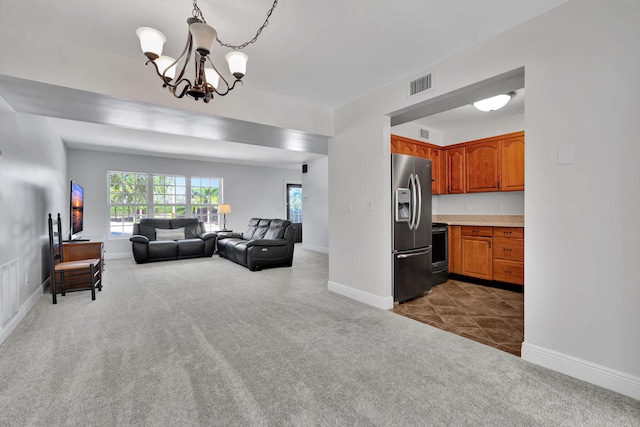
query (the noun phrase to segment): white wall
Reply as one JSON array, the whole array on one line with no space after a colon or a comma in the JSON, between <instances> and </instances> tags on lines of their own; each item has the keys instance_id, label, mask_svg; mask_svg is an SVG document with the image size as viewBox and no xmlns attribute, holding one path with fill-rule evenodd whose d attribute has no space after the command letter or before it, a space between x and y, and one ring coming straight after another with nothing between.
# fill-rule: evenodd
<instances>
[{"instance_id":1,"label":"white wall","mask_svg":"<svg viewBox=\"0 0 640 427\"><path fill-rule=\"evenodd\" d=\"M435 97L520 67L525 66L526 191L525 196L526 239L525 250L525 338L523 358L640 399L640 340L635 339L640 321L640 293L634 261L640 257L640 228L636 227L640 204L640 169L635 164L640 154L640 123L637 119L637 97L640 92L640 52L635 45L640 38L640 2L593 2L571 1L526 23L446 59L335 111L335 135L329 146L330 242L330 267L329 288L374 305L388 307L391 295L389 192L388 143L390 130L385 115L410 105L405 89L411 78L434 68L438 77L434 89L424 97ZM558 148L569 145L574 147L575 164L557 165ZM370 197L383 208L368 214L360 205ZM345 212L345 201L355 199L353 213ZM379 230L378 240L371 239L372 230Z\"/></svg>"},{"instance_id":2,"label":"white wall","mask_svg":"<svg viewBox=\"0 0 640 427\"><path fill-rule=\"evenodd\" d=\"M443 131L426 126L421 125L415 122L409 122L391 127L391 133L400 136L440 146L444 146L444 135ZM429 139L422 139L420 129L425 129L429 131Z\"/></svg>"},{"instance_id":3,"label":"white wall","mask_svg":"<svg viewBox=\"0 0 640 427\"><path fill-rule=\"evenodd\" d=\"M517 192L501 192L479 193L441 195L433 196L433 215L524 215L524 192L519 191Z\"/></svg>"},{"instance_id":4,"label":"white wall","mask_svg":"<svg viewBox=\"0 0 640 427\"><path fill-rule=\"evenodd\" d=\"M302 174L303 196L303 247L314 251L328 253L329 249L328 232L328 158L325 157L308 163L308 173Z\"/></svg>"},{"instance_id":5,"label":"white wall","mask_svg":"<svg viewBox=\"0 0 640 427\"><path fill-rule=\"evenodd\" d=\"M250 217L282 218L285 213L285 186L287 182L300 182L302 173L297 170L246 166L155 157L130 155L83 150L69 149L68 154L68 176L83 186L85 190L85 235L109 235L107 172L112 171L134 172L219 177L223 179L223 201L231 205L232 213L226 216L227 228L236 231L244 231ZM105 257L132 257L131 244L127 238L108 238L105 243Z\"/></svg>"},{"instance_id":6,"label":"white wall","mask_svg":"<svg viewBox=\"0 0 640 427\"><path fill-rule=\"evenodd\" d=\"M475 123L471 125L462 125L458 127L448 129L443 132L443 145L445 146L504 134L522 131L525 127L525 114L517 114L499 119L490 120L480 123Z\"/></svg>"},{"instance_id":7,"label":"white wall","mask_svg":"<svg viewBox=\"0 0 640 427\"><path fill-rule=\"evenodd\" d=\"M0 325L0 342L1 344L42 294L42 284L49 277L47 213L61 212L65 223L69 222L68 205L69 185L66 176L66 159L64 145L46 119L12 112L0 97L0 150L2 154L0 161L0 266L17 260L18 311L4 326Z\"/></svg>"}]
</instances>

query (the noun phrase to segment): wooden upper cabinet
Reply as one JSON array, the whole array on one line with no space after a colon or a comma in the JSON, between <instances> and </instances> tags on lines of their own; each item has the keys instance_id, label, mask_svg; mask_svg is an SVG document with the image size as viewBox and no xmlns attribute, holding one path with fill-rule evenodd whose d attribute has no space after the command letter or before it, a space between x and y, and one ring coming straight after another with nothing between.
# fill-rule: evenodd
<instances>
[{"instance_id":1,"label":"wooden upper cabinet","mask_svg":"<svg viewBox=\"0 0 640 427\"><path fill-rule=\"evenodd\" d=\"M465 147L455 148L446 150L446 170L447 194L454 194L465 193Z\"/></svg>"},{"instance_id":2,"label":"wooden upper cabinet","mask_svg":"<svg viewBox=\"0 0 640 427\"><path fill-rule=\"evenodd\" d=\"M470 193L475 192L491 192L500 191L501 187L501 148L500 141L493 141L473 145L465 147L465 157L466 167L465 174L466 192Z\"/></svg>"},{"instance_id":3,"label":"wooden upper cabinet","mask_svg":"<svg viewBox=\"0 0 640 427\"><path fill-rule=\"evenodd\" d=\"M427 146L417 143L419 144L415 144L415 153L414 155L418 157L430 159L430 148Z\"/></svg>"},{"instance_id":4,"label":"wooden upper cabinet","mask_svg":"<svg viewBox=\"0 0 640 427\"><path fill-rule=\"evenodd\" d=\"M446 190L445 181L446 165L443 158L443 150L437 146L397 135L391 135L391 153L404 154L429 159L432 161L432 194L445 194Z\"/></svg>"},{"instance_id":5,"label":"wooden upper cabinet","mask_svg":"<svg viewBox=\"0 0 640 427\"><path fill-rule=\"evenodd\" d=\"M437 148L430 148L430 158L432 161L432 194L446 194L446 168L445 151L441 149Z\"/></svg>"},{"instance_id":6,"label":"wooden upper cabinet","mask_svg":"<svg viewBox=\"0 0 640 427\"><path fill-rule=\"evenodd\" d=\"M502 191L524 191L524 135L516 137L508 138L501 141L501 146L502 166L501 170L502 182Z\"/></svg>"}]
</instances>

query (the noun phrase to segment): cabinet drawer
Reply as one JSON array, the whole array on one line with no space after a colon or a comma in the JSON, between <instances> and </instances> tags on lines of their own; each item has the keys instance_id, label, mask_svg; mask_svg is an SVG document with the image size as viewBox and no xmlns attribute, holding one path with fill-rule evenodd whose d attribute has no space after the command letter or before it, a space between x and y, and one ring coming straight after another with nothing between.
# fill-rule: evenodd
<instances>
[{"instance_id":1,"label":"cabinet drawer","mask_svg":"<svg viewBox=\"0 0 640 427\"><path fill-rule=\"evenodd\" d=\"M524 227L493 227L493 236L495 237L516 238L520 238L520 239L524 238Z\"/></svg>"},{"instance_id":2,"label":"cabinet drawer","mask_svg":"<svg viewBox=\"0 0 640 427\"><path fill-rule=\"evenodd\" d=\"M493 259L499 259L510 260L524 262L524 239L518 239L499 237L493 237Z\"/></svg>"},{"instance_id":3,"label":"cabinet drawer","mask_svg":"<svg viewBox=\"0 0 640 427\"><path fill-rule=\"evenodd\" d=\"M471 236L492 237L492 228L494 227L488 226L461 226L461 236Z\"/></svg>"},{"instance_id":4,"label":"cabinet drawer","mask_svg":"<svg viewBox=\"0 0 640 427\"><path fill-rule=\"evenodd\" d=\"M524 284L524 263L516 261L493 259L493 280L522 285Z\"/></svg>"}]
</instances>

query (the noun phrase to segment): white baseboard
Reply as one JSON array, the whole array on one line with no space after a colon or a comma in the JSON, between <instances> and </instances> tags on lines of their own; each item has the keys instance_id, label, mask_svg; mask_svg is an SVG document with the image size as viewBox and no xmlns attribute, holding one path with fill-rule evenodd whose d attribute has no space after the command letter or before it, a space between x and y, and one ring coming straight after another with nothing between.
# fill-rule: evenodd
<instances>
[{"instance_id":1,"label":"white baseboard","mask_svg":"<svg viewBox=\"0 0 640 427\"><path fill-rule=\"evenodd\" d=\"M304 249L316 252L324 253L328 254L329 253L329 249L324 247L315 246L311 245L307 245L303 243L302 247Z\"/></svg>"},{"instance_id":2,"label":"white baseboard","mask_svg":"<svg viewBox=\"0 0 640 427\"><path fill-rule=\"evenodd\" d=\"M21 307L19 307L18 312L13 318L11 318L5 327L3 327L0 333L0 344L2 344L8 337L11 333L23 319L28 312L32 309L39 299L43 294L43 286L39 286Z\"/></svg>"},{"instance_id":3,"label":"white baseboard","mask_svg":"<svg viewBox=\"0 0 640 427\"><path fill-rule=\"evenodd\" d=\"M524 342L522 345L522 359L527 361L562 373L622 394L638 400L640 400L640 377L635 376L554 351Z\"/></svg>"},{"instance_id":4,"label":"white baseboard","mask_svg":"<svg viewBox=\"0 0 640 427\"><path fill-rule=\"evenodd\" d=\"M366 292L343 285L335 282L329 281L328 284L328 290L355 300L381 309L388 310L393 308L393 296L386 297L382 297Z\"/></svg>"}]
</instances>

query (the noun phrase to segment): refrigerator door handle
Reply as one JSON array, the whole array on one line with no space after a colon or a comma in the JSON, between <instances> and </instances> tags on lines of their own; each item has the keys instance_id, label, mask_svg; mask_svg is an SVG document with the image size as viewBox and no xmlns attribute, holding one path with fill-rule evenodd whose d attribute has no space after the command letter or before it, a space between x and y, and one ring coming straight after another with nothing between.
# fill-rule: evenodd
<instances>
[{"instance_id":1,"label":"refrigerator door handle","mask_svg":"<svg viewBox=\"0 0 640 427\"><path fill-rule=\"evenodd\" d=\"M407 254L400 254L396 256L399 259L403 259L415 256L419 256L424 255L430 253L430 249L428 249L424 251Z\"/></svg>"},{"instance_id":2,"label":"refrigerator door handle","mask_svg":"<svg viewBox=\"0 0 640 427\"><path fill-rule=\"evenodd\" d=\"M418 175L416 174L414 177L414 182L415 180L418 201L417 206L417 214L414 226L414 229L418 229L420 222L422 214L422 192L420 180Z\"/></svg>"},{"instance_id":3,"label":"refrigerator door handle","mask_svg":"<svg viewBox=\"0 0 640 427\"><path fill-rule=\"evenodd\" d=\"M410 191L411 197L410 217L409 224L409 230L415 230L416 204L416 191L415 186L414 175L410 173L408 185Z\"/></svg>"}]
</instances>

